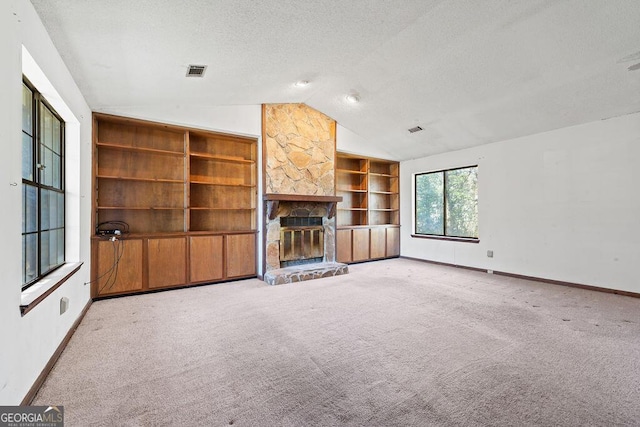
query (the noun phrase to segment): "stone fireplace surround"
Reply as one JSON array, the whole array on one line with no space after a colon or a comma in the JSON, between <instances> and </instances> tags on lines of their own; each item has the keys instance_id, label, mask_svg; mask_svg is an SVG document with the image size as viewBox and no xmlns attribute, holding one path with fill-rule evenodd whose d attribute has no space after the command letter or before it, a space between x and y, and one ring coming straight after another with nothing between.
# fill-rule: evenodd
<instances>
[{"instance_id":1,"label":"stone fireplace surround","mask_svg":"<svg viewBox=\"0 0 640 427\"><path fill-rule=\"evenodd\" d=\"M335 218L336 202L341 201L341 197L333 196L267 194L263 197L265 202L266 230L265 272L264 281L271 285L283 284L348 273L348 265L335 262L336 256L336 244L335 235L336 227ZM280 253L280 218L289 216L300 217L321 217L324 231L324 256L322 263L305 264L281 268Z\"/></svg>"}]
</instances>

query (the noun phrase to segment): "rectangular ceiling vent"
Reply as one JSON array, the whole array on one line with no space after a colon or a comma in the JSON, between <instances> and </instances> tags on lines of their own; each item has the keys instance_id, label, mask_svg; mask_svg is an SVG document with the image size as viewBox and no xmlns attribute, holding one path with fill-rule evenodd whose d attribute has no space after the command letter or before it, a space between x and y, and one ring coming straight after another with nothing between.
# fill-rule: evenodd
<instances>
[{"instance_id":1,"label":"rectangular ceiling vent","mask_svg":"<svg viewBox=\"0 0 640 427\"><path fill-rule=\"evenodd\" d=\"M207 67L206 65L189 65L186 75L188 77L203 77L205 71Z\"/></svg>"},{"instance_id":2,"label":"rectangular ceiling vent","mask_svg":"<svg viewBox=\"0 0 640 427\"><path fill-rule=\"evenodd\" d=\"M424 129L419 126L414 127L407 130L411 133L415 133L423 130Z\"/></svg>"}]
</instances>

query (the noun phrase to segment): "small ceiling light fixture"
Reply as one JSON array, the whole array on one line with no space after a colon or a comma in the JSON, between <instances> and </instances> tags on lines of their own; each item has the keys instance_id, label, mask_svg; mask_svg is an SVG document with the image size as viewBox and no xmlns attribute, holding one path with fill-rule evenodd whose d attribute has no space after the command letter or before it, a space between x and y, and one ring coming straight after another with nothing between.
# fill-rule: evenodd
<instances>
[{"instance_id":1,"label":"small ceiling light fixture","mask_svg":"<svg viewBox=\"0 0 640 427\"><path fill-rule=\"evenodd\" d=\"M407 130L411 133L415 133L423 130L423 128L419 126L416 126L409 129Z\"/></svg>"},{"instance_id":2,"label":"small ceiling light fixture","mask_svg":"<svg viewBox=\"0 0 640 427\"><path fill-rule=\"evenodd\" d=\"M301 81L297 81L295 84L296 87L303 87L307 86L310 82L307 80L299 80Z\"/></svg>"},{"instance_id":3,"label":"small ceiling light fixture","mask_svg":"<svg viewBox=\"0 0 640 427\"><path fill-rule=\"evenodd\" d=\"M187 70L186 77L203 77L204 74L207 67L206 65L189 65Z\"/></svg>"},{"instance_id":4,"label":"small ceiling light fixture","mask_svg":"<svg viewBox=\"0 0 640 427\"><path fill-rule=\"evenodd\" d=\"M353 104L360 102L360 98L357 94L353 93L346 96L346 100L350 103L354 103Z\"/></svg>"}]
</instances>

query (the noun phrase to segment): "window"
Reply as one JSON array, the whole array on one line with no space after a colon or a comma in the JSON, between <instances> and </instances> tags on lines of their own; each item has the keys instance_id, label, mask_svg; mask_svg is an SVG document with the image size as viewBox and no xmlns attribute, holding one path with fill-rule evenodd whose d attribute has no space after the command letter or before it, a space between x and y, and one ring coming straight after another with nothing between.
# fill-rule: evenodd
<instances>
[{"instance_id":1,"label":"window","mask_svg":"<svg viewBox=\"0 0 640 427\"><path fill-rule=\"evenodd\" d=\"M420 235L427 235L478 239L477 180L477 166L460 168L420 174L415 175L415 234Z\"/></svg>"},{"instance_id":2,"label":"window","mask_svg":"<svg viewBox=\"0 0 640 427\"><path fill-rule=\"evenodd\" d=\"M22 111L22 202L23 207L22 228L23 290L64 263L64 138L64 123L57 114L26 80L23 84Z\"/></svg>"}]
</instances>

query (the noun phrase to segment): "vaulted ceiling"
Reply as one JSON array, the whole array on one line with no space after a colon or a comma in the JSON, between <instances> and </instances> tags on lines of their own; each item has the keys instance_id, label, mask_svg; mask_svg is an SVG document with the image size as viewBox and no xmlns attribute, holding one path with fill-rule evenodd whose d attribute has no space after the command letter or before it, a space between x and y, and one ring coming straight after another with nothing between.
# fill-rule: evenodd
<instances>
[{"instance_id":1,"label":"vaulted ceiling","mask_svg":"<svg viewBox=\"0 0 640 427\"><path fill-rule=\"evenodd\" d=\"M367 143L397 159L407 159L474 146L640 111L640 3L636 0L301 0L256 1L252 0L31 0L92 110L118 107L145 106L212 106L291 102L303 102L337 120L341 125L366 139ZM184 77L188 64L207 64L204 79ZM346 101L347 94L357 94L361 102L353 104ZM420 125L424 130L410 135L408 128ZM305 88L293 85L302 79L310 82Z\"/></svg>"}]
</instances>

